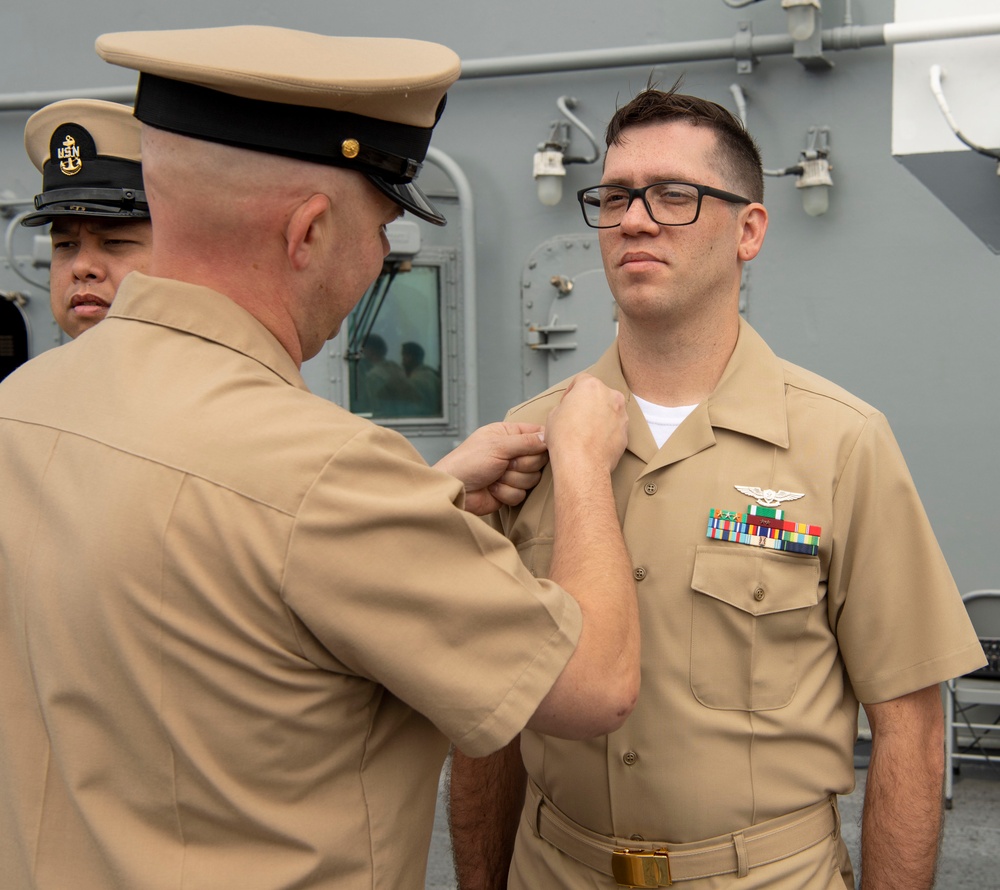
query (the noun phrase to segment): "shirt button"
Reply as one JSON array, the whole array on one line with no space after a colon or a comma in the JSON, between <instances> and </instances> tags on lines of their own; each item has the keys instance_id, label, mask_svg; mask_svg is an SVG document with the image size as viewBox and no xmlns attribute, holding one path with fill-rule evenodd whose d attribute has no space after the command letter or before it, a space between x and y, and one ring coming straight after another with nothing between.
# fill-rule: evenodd
<instances>
[{"instance_id":1,"label":"shirt button","mask_svg":"<svg viewBox=\"0 0 1000 890\"><path fill-rule=\"evenodd\" d=\"M633 766L638 759L638 755L636 753L629 751L624 754L622 759L626 766Z\"/></svg>"},{"instance_id":2,"label":"shirt button","mask_svg":"<svg viewBox=\"0 0 1000 890\"><path fill-rule=\"evenodd\" d=\"M753 595L755 600L759 602L763 600L765 596L765 590L761 587L757 587L754 591Z\"/></svg>"},{"instance_id":3,"label":"shirt button","mask_svg":"<svg viewBox=\"0 0 1000 890\"><path fill-rule=\"evenodd\" d=\"M639 566L634 568L633 574L636 581L642 581L646 577L647 571L644 567Z\"/></svg>"},{"instance_id":4,"label":"shirt button","mask_svg":"<svg viewBox=\"0 0 1000 890\"><path fill-rule=\"evenodd\" d=\"M647 495L652 495L656 493L657 489L657 483L650 481L644 485L644 490Z\"/></svg>"}]
</instances>

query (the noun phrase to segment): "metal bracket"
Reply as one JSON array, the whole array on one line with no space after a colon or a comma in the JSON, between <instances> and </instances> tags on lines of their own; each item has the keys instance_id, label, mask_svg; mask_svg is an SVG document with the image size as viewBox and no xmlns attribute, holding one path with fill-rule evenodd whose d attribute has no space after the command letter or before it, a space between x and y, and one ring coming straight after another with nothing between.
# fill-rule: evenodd
<instances>
[{"instance_id":1,"label":"metal bracket","mask_svg":"<svg viewBox=\"0 0 1000 890\"><path fill-rule=\"evenodd\" d=\"M811 36L804 40L795 40L793 44L793 57L808 70L816 72L826 71L834 67L834 63L823 55L823 47L822 32L820 28L816 27Z\"/></svg>"},{"instance_id":2,"label":"metal bracket","mask_svg":"<svg viewBox=\"0 0 1000 890\"><path fill-rule=\"evenodd\" d=\"M754 66L758 60L753 54L752 44L753 38L752 23L748 21L741 21L738 26L739 30L734 38L734 56L737 61L737 74L749 74L753 73Z\"/></svg>"},{"instance_id":3,"label":"metal bracket","mask_svg":"<svg viewBox=\"0 0 1000 890\"><path fill-rule=\"evenodd\" d=\"M579 327L575 324L557 324L557 317L553 317L550 323L542 325L533 325L529 328L526 344L533 350L556 352L576 350L578 343L571 341L564 341L552 343L548 341L548 335L553 334L575 333Z\"/></svg>"}]
</instances>

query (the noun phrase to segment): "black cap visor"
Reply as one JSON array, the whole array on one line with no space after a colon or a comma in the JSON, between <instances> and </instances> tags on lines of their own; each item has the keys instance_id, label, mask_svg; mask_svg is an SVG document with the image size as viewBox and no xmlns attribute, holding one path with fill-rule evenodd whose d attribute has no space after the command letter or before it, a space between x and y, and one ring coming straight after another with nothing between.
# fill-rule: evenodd
<instances>
[{"instance_id":1,"label":"black cap visor","mask_svg":"<svg viewBox=\"0 0 1000 890\"><path fill-rule=\"evenodd\" d=\"M145 194L141 189L107 188L68 188L49 190L37 195L34 200L36 210L24 216L20 225L31 227L44 225L59 217L92 217L114 219L125 221L148 220L150 216Z\"/></svg>"},{"instance_id":2,"label":"black cap visor","mask_svg":"<svg viewBox=\"0 0 1000 890\"><path fill-rule=\"evenodd\" d=\"M436 225L442 226L446 225L446 219L414 183L393 183L374 175L369 174L368 178L376 188L407 211L426 221Z\"/></svg>"}]
</instances>

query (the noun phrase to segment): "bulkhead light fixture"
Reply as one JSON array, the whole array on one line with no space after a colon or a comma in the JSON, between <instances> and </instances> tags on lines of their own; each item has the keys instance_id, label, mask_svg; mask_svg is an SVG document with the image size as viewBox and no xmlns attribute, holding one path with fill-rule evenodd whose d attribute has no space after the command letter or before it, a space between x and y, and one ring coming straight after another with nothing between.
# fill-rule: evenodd
<instances>
[{"instance_id":1,"label":"bulkhead light fixture","mask_svg":"<svg viewBox=\"0 0 1000 890\"><path fill-rule=\"evenodd\" d=\"M787 23L790 36L797 41L804 41L811 38L817 27L821 9L820 0L782 0L781 5L786 11L788 16Z\"/></svg>"}]
</instances>

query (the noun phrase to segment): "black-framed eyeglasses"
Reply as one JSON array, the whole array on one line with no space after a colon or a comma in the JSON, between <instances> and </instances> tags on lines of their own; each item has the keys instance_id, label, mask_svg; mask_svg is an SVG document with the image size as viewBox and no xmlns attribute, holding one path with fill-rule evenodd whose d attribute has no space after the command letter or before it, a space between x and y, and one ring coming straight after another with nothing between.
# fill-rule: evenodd
<instances>
[{"instance_id":1,"label":"black-framed eyeglasses","mask_svg":"<svg viewBox=\"0 0 1000 890\"><path fill-rule=\"evenodd\" d=\"M705 185L675 181L654 182L641 188L630 188L618 185L600 185L580 190L577 194L587 225L594 228L611 228L619 226L635 198L641 199L651 219L659 225L676 226L690 225L698 219L703 197L707 195L733 204L748 204L753 203L750 199Z\"/></svg>"}]
</instances>

